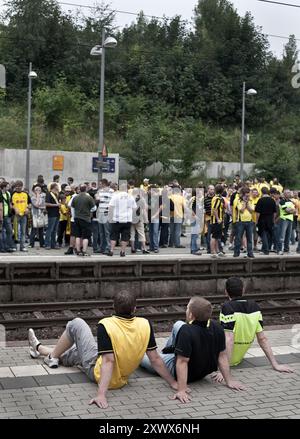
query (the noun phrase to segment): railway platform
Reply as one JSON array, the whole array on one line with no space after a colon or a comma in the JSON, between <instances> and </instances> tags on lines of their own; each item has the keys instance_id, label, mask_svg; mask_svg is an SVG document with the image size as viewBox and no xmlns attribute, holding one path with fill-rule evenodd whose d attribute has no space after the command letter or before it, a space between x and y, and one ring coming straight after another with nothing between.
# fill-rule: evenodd
<instances>
[{"instance_id":1,"label":"railway platform","mask_svg":"<svg viewBox=\"0 0 300 439\"><path fill-rule=\"evenodd\" d=\"M110 391L108 395L110 407L106 410L101 410L95 406L88 406L89 400L95 395L97 388L95 384L89 382L85 375L77 368L66 368L50 369L39 360L33 360L29 357L27 342L10 342L0 348L0 418L5 419L29 418L36 419L88 419L92 418L105 420L114 419L238 419L247 418L254 419L285 418L300 419L300 325L283 329L267 329L266 332L278 361L290 365L294 370L294 374L281 374L272 370L259 346L255 343L240 366L232 369L233 376L245 384L247 389L243 392L235 392L220 384L213 383L210 377L191 385L192 393L192 400L188 405L170 399L172 392L162 380L139 369L130 377L129 384L120 390ZM159 346L163 345L167 334L160 334L157 338ZM55 341L49 340L44 343L52 345Z\"/></svg>"}]
</instances>

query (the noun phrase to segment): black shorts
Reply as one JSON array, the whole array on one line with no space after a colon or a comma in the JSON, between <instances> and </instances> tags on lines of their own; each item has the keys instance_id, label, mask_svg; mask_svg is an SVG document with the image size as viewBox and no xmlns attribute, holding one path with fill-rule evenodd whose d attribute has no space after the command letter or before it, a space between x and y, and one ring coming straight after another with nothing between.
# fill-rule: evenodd
<instances>
[{"instance_id":1,"label":"black shorts","mask_svg":"<svg viewBox=\"0 0 300 439\"><path fill-rule=\"evenodd\" d=\"M223 224L212 224L211 227L211 235L213 239L218 239L216 240L222 239L222 236Z\"/></svg>"},{"instance_id":2,"label":"black shorts","mask_svg":"<svg viewBox=\"0 0 300 439\"><path fill-rule=\"evenodd\" d=\"M130 237L131 223L112 223L111 226L111 230L110 237L112 241L118 241L120 237L120 233L121 235L121 241L126 242L130 241Z\"/></svg>"},{"instance_id":3,"label":"black shorts","mask_svg":"<svg viewBox=\"0 0 300 439\"><path fill-rule=\"evenodd\" d=\"M92 224L89 222L85 221L81 219L76 218L75 220L74 227L74 235L76 238L89 239L90 239L92 232Z\"/></svg>"},{"instance_id":4,"label":"black shorts","mask_svg":"<svg viewBox=\"0 0 300 439\"><path fill-rule=\"evenodd\" d=\"M75 222L72 222L71 220L71 236L75 236L76 230Z\"/></svg>"}]
</instances>

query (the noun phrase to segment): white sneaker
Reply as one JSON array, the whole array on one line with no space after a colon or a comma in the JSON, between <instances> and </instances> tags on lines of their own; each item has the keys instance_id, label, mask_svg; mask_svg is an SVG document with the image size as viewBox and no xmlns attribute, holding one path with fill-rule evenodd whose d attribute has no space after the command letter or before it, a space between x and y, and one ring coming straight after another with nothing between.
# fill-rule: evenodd
<instances>
[{"instance_id":1,"label":"white sneaker","mask_svg":"<svg viewBox=\"0 0 300 439\"><path fill-rule=\"evenodd\" d=\"M39 357L40 355L40 354L37 348L41 344L35 335L34 330L30 328L28 331L28 334L29 350L31 358L35 359Z\"/></svg>"},{"instance_id":2,"label":"white sneaker","mask_svg":"<svg viewBox=\"0 0 300 439\"><path fill-rule=\"evenodd\" d=\"M49 355L44 358L44 363L50 368L58 368L59 364L59 359L55 358L52 358L50 354L47 354Z\"/></svg>"},{"instance_id":3,"label":"white sneaker","mask_svg":"<svg viewBox=\"0 0 300 439\"><path fill-rule=\"evenodd\" d=\"M223 258L227 256L222 252L219 252L218 254L218 258L219 257Z\"/></svg>"}]
</instances>

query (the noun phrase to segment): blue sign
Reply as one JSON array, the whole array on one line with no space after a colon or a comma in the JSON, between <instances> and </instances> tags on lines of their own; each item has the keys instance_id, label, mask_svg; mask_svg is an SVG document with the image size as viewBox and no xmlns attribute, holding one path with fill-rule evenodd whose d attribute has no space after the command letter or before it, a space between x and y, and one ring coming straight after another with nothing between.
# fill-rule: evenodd
<instances>
[{"instance_id":1,"label":"blue sign","mask_svg":"<svg viewBox=\"0 0 300 439\"><path fill-rule=\"evenodd\" d=\"M115 158L103 158L103 162L106 164L105 168L102 168L102 172L105 173L115 173ZM94 157L93 160L92 166L92 170L94 173L98 173L98 161L99 161L98 157Z\"/></svg>"}]
</instances>

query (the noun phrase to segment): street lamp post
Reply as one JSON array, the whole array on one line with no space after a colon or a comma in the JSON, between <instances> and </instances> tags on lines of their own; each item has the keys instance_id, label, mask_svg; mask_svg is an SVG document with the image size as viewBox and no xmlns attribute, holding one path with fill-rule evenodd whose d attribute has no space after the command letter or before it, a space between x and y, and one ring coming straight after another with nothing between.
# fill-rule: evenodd
<instances>
[{"instance_id":1,"label":"street lamp post","mask_svg":"<svg viewBox=\"0 0 300 439\"><path fill-rule=\"evenodd\" d=\"M36 79L37 78L37 74L33 71L32 70L32 64L30 61L29 68L29 72L28 76L29 80L28 97L28 107L27 128L27 139L26 160L26 173L25 182L25 186L29 191L29 186L30 164L30 152L31 130L31 115L32 83L32 79Z\"/></svg>"},{"instance_id":2,"label":"street lamp post","mask_svg":"<svg viewBox=\"0 0 300 439\"><path fill-rule=\"evenodd\" d=\"M247 83L243 82L243 88L242 109L242 125L241 146L241 152L240 173L240 177L242 182L244 179L244 159L245 139L245 117L246 99L246 95L252 96L257 95L257 91L253 89L248 89L250 90L246 91L246 84Z\"/></svg>"},{"instance_id":3,"label":"street lamp post","mask_svg":"<svg viewBox=\"0 0 300 439\"><path fill-rule=\"evenodd\" d=\"M99 118L99 129L98 164L98 188L100 187L100 183L102 179L102 174L103 160L102 153L104 145L104 111L105 75L105 48L115 48L117 45L117 40L111 37L105 37L105 29L103 29L102 34L102 46L96 45L91 51L91 56L101 56L101 64L100 87L100 95Z\"/></svg>"}]
</instances>

